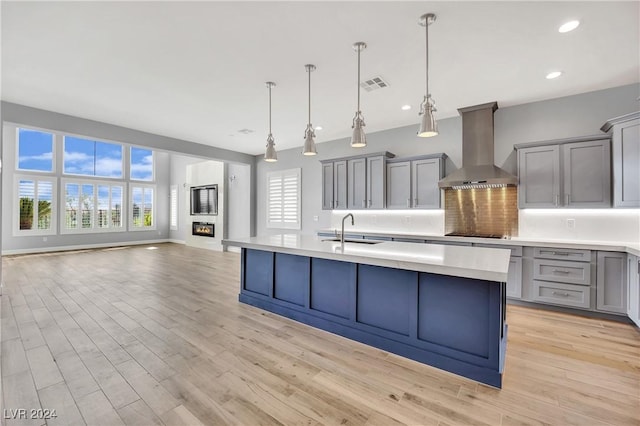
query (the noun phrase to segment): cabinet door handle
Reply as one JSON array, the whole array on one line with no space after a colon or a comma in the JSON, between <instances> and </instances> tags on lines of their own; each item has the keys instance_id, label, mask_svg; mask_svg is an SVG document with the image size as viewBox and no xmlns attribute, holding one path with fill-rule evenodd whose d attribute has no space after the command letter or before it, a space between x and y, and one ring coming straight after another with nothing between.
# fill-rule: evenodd
<instances>
[{"instance_id":1,"label":"cabinet door handle","mask_svg":"<svg viewBox=\"0 0 640 426\"><path fill-rule=\"evenodd\" d=\"M371 207L372 205L372 200L368 200L368 207Z\"/></svg>"},{"instance_id":2,"label":"cabinet door handle","mask_svg":"<svg viewBox=\"0 0 640 426\"><path fill-rule=\"evenodd\" d=\"M566 205L569 205L570 203L570 194L566 194Z\"/></svg>"},{"instance_id":3,"label":"cabinet door handle","mask_svg":"<svg viewBox=\"0 0 640 426\"><path fill-rule=\"evenodd\" d=\"M407 207L410 208L411 206L411 199L409 199L411 198L407 199Z\"/></svg>"},{"instance_id":4,"label":"cabinet door handle","mask_svg":"<svg viewBox=\"0 0 640 426\"><path fill-rule=\"evenodd\" d=\"M418 199L416 198L414 198L414 204L412 205L417 206L418 204Z\"/></svg>"},{"instance_id":5,"label":"cabinet door handle","mask_svg":"<svg viewBox=\"0 0 640 426\"><path fill-rule=\"evenodd\" d=\"M551 293L554 295L565 297L569 297L570 295L570 294L566 292L554 291Z\"/></svg>"},{"instance_id":6,"label":"cabinet door handle","mask_svg":"<svg viewBox=\"0 0 640 426\"><path fill-rule=\"evenodd\" d=\"M362 207L365 208L366 206L366 200L362 200Z\"/></svg>"},{"instance_id":7,"label":"cabinet door handle","mask_svg":"<svg viewBox=\"0 0 640 426\"><path fill-rule=\"evenodd\" d=\"M568 274L571 272L564 270L555 269L551 271L554 273Z\"/></svg>"},{"instance_id":8,"label":"cabinet door handle","mask_svg":"<svg viewBox=\"0 0 640 426\"><path fill-rule=\"evenodd\" d=\"M555 197L555 206L558 206L559 202L559 194L556 194Z\"/></svg>"}]
</instances>

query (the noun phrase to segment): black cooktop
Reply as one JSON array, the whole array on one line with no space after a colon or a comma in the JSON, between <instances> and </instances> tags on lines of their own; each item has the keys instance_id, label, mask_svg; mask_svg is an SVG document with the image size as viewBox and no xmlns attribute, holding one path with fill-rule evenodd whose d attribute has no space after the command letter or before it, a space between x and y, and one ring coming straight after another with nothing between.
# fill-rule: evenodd
<instances>
[{"instance_id":1,"label":"black cooktop","mask_svg":"<svg viewBox=\"0 0 640 426\"><path fill-rule=\"evenodd\" d=\"M485 234L471 233L469 234L459 233L453 232L455 233L449 233L444 235L447 236L467 237L486 238L501 239L506 238L506 237L502 235L490 234Z\"/></svg>"}]
</instances>

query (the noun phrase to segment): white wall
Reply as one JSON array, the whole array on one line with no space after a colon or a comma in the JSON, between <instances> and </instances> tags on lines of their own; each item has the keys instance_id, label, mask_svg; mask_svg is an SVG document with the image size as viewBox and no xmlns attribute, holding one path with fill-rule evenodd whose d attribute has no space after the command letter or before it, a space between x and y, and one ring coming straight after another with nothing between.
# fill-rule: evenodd
<instances>
[{"instance_id":1,"label":"white wall","mask_svg":"<svg viewBox=\"0 0 640 426\"><path fill-rule=\"evenodd\" d=\"M170 186L175 185L178 190L178 230L169 230L169 237L172 242L181 243L185 243L187 234L191 234L191 229L190 212L188 208L189 204L189 186L187 182L187 166L204 161L202 158L180 155L171 153L169 163Z\"/></svg>"},{"instance_id":2,"label":"white wall","mask_svg":"<svg viewBox=\"0 0 640 426\"><path fill-rule=\"evenodd\" d=\"M225 237L225 193L226 189L225 174L224 169L226 164L216 161L203 161L196 163L187 165L186 170L186 191L181 211L187 218L187 231L185 237L186 244L195 247L213 250L222 251L223 249L221 242ZM212 184L218 184L218 215L190 215L190 187ZM193 236L191 233L192 222L206 222L215 224L214 237Z\"/></svg>"},{"instance_id":3,"label":"white wall","mask_svg":"<svg viewBox=\"0 0 640 426\"><path fill-rule=\"evenodd\" d=\"M251 221L250 212L252 208L250 196L251 191L251 171L248 165L229 163L227 166L227 189L226 193L227 209L227 237L231 239L238 238L245 238L250 236L251 228Z\"/></svg>"},{"instance_id":4,"label":"white wall","mask_svg":"<svg viewBox=\"0 0 640 426\"><path fill-rule=\"evenodd\" d=\"M424 139L415 136L419 120L416 116L416 125L367 134L368 146L361 149L352 149L347 138L318 144L318 155L314 157L302 156L301 148L278 151L278 163L265 163L260 156L256 156L257 190L256 220L257 236L284 232L280 230L266 228L266 198L265 177L269 171L289 169L296 167L302 167L302 234L313 234L319 229L335 227L345 212L322 211L321 206L321 171L320 160L384 151L389 151L401 157L443 152L448 155L444 173L449 174L461 165L462 134L460 117L444 119L438 122L440 134L434 138ZM599 130L606 120L635 111L640 109L637 99L640 92L640 84L625 86L544 101L498 109L495 114L495 163L516 175L516 156L513 145L521 143L603 133ZM408 209L409 214L379 210L375 218L355 211L356 224L369 229L422 233L440 235L444 232L443 220L438 219L432 212L415 212ZM613 209L600 210L598 216L609 223L616 223ZM593 240L588 221L584 221L585 226L580 226L581 235ZM520 235L526 235L531 228L525 217ZM411 216L408 222L405 216Z\"/></svg>"}]
</instances>

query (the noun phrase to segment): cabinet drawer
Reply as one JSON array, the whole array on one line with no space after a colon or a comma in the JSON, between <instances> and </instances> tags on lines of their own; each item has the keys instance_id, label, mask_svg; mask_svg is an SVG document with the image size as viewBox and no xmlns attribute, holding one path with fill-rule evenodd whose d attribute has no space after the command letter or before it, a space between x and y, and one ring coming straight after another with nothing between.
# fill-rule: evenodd
<instances>
[{"instance_id":1,"label":"cabinet drawer","mask_svg":"<svg viewBox=\"0 0 640 426\"><path fill-rule=\"evenodd\" d=\"M491 248L506 249L510 249L511 251L511 256L514 257L522 257L522 246L515 246L496 244L473 243L473 246L480 247Z\"/></svg>"},{"instance_id":2,"label":"cabinet drawer","mask_svg":"<svg viewBox=\"0 0 640 426\"><path fill-rule=\"evenodd\" d=\"M556 283L533 280L533 295L532 299L535 301L582 308L590 308L590 287L576 285Z\"/></svg>"},{"instance_id":3,"label":"cabinet drawer","mask_svg":"<svg viewBox=\"0 0 640 426\"><path fill-rule=\"evenodd\" d=\"M534 257L541 258L563 260L591 262L591 250L574 249L570 249L544 248L534 248Z\"/></svg>"},{"instance_id":4,"label":"cabinet drawer","mask_svg":"<svg viewBox=\"0 0 640 426\"><path fill-rule=\"evenodd\" d=\"M534 271L533 278L543 280L588 286L591 284L590 263L548 260L538 259L534 259Z\"/></svg>"}]
</instances>

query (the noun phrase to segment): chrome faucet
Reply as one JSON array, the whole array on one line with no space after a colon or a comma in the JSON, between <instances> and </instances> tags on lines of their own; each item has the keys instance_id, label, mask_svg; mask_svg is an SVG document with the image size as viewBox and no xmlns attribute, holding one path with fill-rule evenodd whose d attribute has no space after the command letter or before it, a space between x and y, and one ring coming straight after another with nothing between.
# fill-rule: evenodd
<instances>
[{"instance_id":1,"label":"chrome faucet","mask_svg":"<svg viewBox=\"0 0 640 426\"><path fill-rule=\"evenodd\" d=\"M349 213L342 218L342 219L341 238L340 236L341 244L342 245L344 245L344 224L345 220L349 217L351 217L351 221L352 227L354 224L354 218L353 214Z\"/></svg>"}]
</instances>

